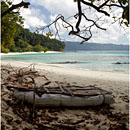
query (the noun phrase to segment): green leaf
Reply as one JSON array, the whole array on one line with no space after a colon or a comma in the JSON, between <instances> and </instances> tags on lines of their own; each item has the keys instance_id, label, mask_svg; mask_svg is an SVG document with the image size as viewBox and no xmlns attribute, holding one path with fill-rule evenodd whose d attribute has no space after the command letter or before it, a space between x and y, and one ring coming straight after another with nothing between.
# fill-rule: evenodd
<instances>
[{"instance_id":1,"label":"green leaf","mask_svg":"<svg viewBox=\"0 0 130 130\"><path fill-rule=\"evenodd\" d=\"M113 16L112 18L115 19L117 17Z\"/></svg>"},{"instance_id":2,"label":"green leaf","mask_svg":"<svg viewBox=\"0 0 130 130\"><path fill-rule=\"evenodd\" d=\"M115 1L113 0L110 1L113 3L115 3Z\"/></svg>"},{"instance_id":3,"label":"green leaf","mask_svg":"<svg viewBox=\"0 0 130 130\"><path fill-rule=\"evenodd\" d=\"M129 27L128 22L124 22L124 24L128 27Z\"/></svg>"},{"instance_id":4,"label":"green leaf","mask_svg":"<svg viewBox=\"0 0 130 130\"><path fill-rule=\"evenodd\" d=\"M48 32L47 34L46 32L46 37L49 38L53 36L54 35L50 32Z\"/></svg>"},{"instance_id":5,"label":"green leaf","mask_svg":"<svg viewBox=\"0 0 130 130\"><path fill-rule=\"evenodd\" d=\"M77 2L79 0L74 0L72 1Z\"/></svg>"}]
</instances>

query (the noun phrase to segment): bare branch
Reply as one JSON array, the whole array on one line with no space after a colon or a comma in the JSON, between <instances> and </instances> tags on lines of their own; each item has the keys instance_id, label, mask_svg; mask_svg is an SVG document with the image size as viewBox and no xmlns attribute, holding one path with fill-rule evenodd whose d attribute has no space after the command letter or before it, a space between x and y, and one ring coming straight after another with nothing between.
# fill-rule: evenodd
<instances>
[{"instance_id":1,"label":"bare branch","mask_svg":"<svg viewBox=\"0 0 130 130\"><path fill-rule=\"evenodd\" d=\"M85 15L86 14L82 14L85 18L88 22L89 21L93 22L94 25L98 28L102 30L106 30L106 29L101 27L98 25L97 25L95 21L87 18Z\"/></svg>"},{"instance_id":2,"label":"bare branch","mask_svg":"<svg viewBox=\"0 0 130 130\"><path fill-rule=\"evenodd\" d=\"M123 8L123 7L117 4L107 4L104 6L115 7L113 6L118 7Z\"/></svg>"}]
</instances>

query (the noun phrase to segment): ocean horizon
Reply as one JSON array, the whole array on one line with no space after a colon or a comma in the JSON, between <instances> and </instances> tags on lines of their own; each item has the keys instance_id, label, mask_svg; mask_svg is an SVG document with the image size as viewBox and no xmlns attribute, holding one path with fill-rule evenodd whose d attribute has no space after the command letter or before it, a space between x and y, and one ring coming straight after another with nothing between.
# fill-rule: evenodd
<instances>
[{"instance_id":1,"label":"ocean horizon","mask_svg":"<svg viewBox=\"0 0 130 130\"><path fill-rule=\"evenodd\" d=\"M12 61L18 61L32 63L44 63L49 64L66 67L73 68L89 70L93 70L112 71L116 71L128 73L129 71L129 51L76 51L74 52L70 51L68 52L64 51L61 53L43 53L25 54L9 55L5 55L1 57L1 60Z\"/></svg>"}]
</instances>

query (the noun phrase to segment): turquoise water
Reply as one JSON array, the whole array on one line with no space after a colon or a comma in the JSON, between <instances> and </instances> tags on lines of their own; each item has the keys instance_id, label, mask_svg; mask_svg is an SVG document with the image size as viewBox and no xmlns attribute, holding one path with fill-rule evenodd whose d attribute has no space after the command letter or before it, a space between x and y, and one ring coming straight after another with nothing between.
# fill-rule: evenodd
<instances>
[{"instance_id":1,"label":"turquoise water","mask_svg":"<svg viewBox=\"0 0 130 130\"><path fill-rule=\"evenodd\" d=\"M20 61L34 63L44 63L60 65L67 67L82 69L98 70L111 71L123 71L128 72L129 68L129 52L127 51L82 51L80 52L72 52L54 53L47 53L29 54L25 54L2 56L1 58L2 60L15 61ZM126 64L114 64L118 62L124 63Z\"/></svg>"}]
</instances>

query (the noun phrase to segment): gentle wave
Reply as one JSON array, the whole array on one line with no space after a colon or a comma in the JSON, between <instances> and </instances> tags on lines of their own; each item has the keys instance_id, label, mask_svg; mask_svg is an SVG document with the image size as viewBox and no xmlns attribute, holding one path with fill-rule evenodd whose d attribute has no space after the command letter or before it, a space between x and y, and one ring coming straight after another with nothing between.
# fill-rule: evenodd
<instances>
[{"instance_id":1,"label":"gentle wave","mask_svg":"<svg viewBox=\"0 0 130 130\"><path fill-rule=\"evenodd\" d=\"M20 61L34 63L39 63L56 64L61 64L65 66L66 67L72 67L80 69L80 68L85 69L97 70L112 71L125 71L125 72L129 71L129 64L121 64L124 63L129 63L129 52L127 51L86 51L84 52L67 52L51 54L47 53L28 54L4 56L1 57L2 60L15 61ZM115 64L117 63L122 63L120 64Z\"/></svg>"}]
</instances>

